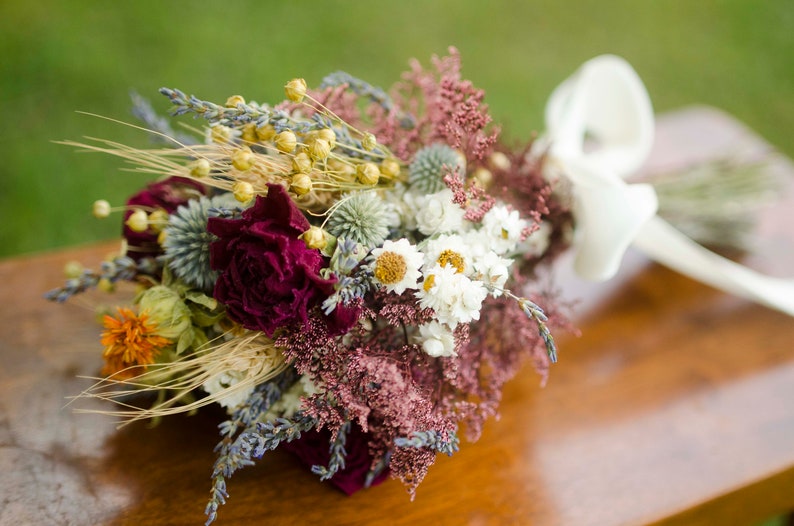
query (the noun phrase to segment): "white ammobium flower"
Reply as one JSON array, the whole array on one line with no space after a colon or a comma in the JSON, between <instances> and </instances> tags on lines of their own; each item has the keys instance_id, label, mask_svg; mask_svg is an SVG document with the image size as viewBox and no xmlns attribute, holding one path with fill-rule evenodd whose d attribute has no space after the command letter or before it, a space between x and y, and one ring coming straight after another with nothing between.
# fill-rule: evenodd
<instances>
[{"instance_id":1,"label":"white ammobium flower","mask_svg":"<svg viewBox=\"0 0 794 526\"><path fill-rule=\"evenodd\" d=\"M487 232L486 232L481 229L473 229L467 231L462 234L463 242L466 248L468 254L472 260L482 257L487 253L492 251L489 245L490 243L490 237Z\"/></svg>"},{"instance_id":2,"label":"white ammobium flower","mask_svg":"<svg viewBox=\"0 0 794 526\"><path fill-rule=\"evenodd\" d=\"M487 295L487 290L481 282L470 279L463 274L458 272L456 267L435 265L424 272L424 280L423 285L416 294L422 308L431 308L435 311L436 319L454 329L458 323L467 323L475 320L479 320L482 303Z\"/></svg>"},{"instance_id":3,"label":"white ammobium flower","mask_svg":"<svg viewBox=\"0 0 794 526\"><path fill-rule=\"evenodd\" d=\"M420 268L424 261L424 255L406 239L402 238L396 241L386 240L382 246L373 250L370 257L372 261L371 267L376 280L380 284L388 291L400 295L407 289L416 289L418 281L421 276Z\"/></svg>"},{"instance_id":4,"label":"white ammobium flower","mask_svg":"<svg viewBox=\"0 0 794 526\"><path fill-rule=\"evenodd\" d=\"M513 262L511 259L505 259L492 251L479 258L475 259L474 266L480 280L491 286L490 292L493 297L500 297L503 293L504 286L509 276L509 269Z\"/></svg>"},{"instance_id":5,"label":"white ammobium flower","mask_svg":"<svg viewBox=\"0 0 794 526\"><path fill-rule=\"evenodd\" d=\"M632 244L657 261L712 286L782 311L794 316L794 280L768 277L717 255L694 242L655 214L659 203L654 189L649 184L628 184L624 180L641 166L651 149L654 133L654 118L649 96L641 80L629 64L619 57L605 55L590 60L553 92L546 109L547 136L540 142L548 147L548 168L570 179L574 196L576 271L585 278L603 280L615 276L626 248ZM595 144L585 146L588 138L593 138Z\"/></svg>"},{"instance_id":6,"label":"white ammobium flower","mask_svg":"<svg viewBox=\"0 0 794 526\"><path fill-rule=\"evenodd\" d=\"M523 230L529 226L528 222L520 218L518 211L509 209L503 205L496 205L489 210L483 218L481 230L486 232L490 238L490 248L500 254L505 254L515 249L520 240Z\"/></svg>"},{"instance_id":7,"label":"white ammobium flower","mask_svg":"<svg viewBox=\"0 0 794 526\"><path fill-rule=\"evenodd\" d=\"M461 231L464 223L463 217L465 213L461 207L453 202L453 194L451 190L447 189L414 200L419 206L416 221L418 229L422 234L430 236L436 234Z\"/></svg>"},{"instance_id":8,"label":"white ammobium flower","mask_svg":"<svg viewBox=\"0 0 794 526\"><path fill-rule=\"evenodd\" d=\"M456 356L454 335L450 329L445 325L436 321L432 321L419 327L419 340L425 353L433 357L449 357Z\"/></svg>"},{"instance_id":9,"label":"white ammobium flower","mask_svg":"<svg viewBox=\"0 0 794 526\"><path fill-rule=\"evenodd\" d=\"M202 389L206 392L211 395L227 390L230 392L224 396L217 399L218 404L228 409L233 409L243 404L252 393L255 386L253 383L248 387L235 390L229 389L248 377L247 371L228 369L212 376L202 384Z\"/></svg>"},{"instance_id":10,"label":"white ammobium flower","mask_svg":"<svg viewBox=\"0 0 794 526\"><path fill-rule=\"evenodd\" d=\"M549 246L550 240L550 236L552 232L552 228L551 224L543 220L539 225L539 228L530 234L524 241L520 242L517 251L522 254L526 254L535 257L542 255L546 251Z\"/></svg>"},{"instance_id":11,"label":"white ammobium flower","mask_svg":"<svg viewBox=\"0 0 794 526\"><path fill-rule=\"evenodd\" d=\"M462 236L455 234L450 235L444 235L428 240L424 248L425 258L425 268L430 268L435 265L446 266L453 266L457 271L468 275L471 271L471 259L467 245Z\"/></svg>"}]
</instances>

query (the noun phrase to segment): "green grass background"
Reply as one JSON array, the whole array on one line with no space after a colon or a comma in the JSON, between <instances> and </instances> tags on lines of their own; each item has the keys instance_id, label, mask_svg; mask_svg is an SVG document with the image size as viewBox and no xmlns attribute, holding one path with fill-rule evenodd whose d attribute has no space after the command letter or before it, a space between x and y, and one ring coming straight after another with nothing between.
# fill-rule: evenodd
<instances>
[{"instance_id":1,"label":"green grass background","mask_svg":"<svg viewBox=\"0 0 794 526\"><path fill-rule=\"evenodd\" d=\"M104 197L117 205L145 182L141 177L120 172L121 162L98 155L78 153L50 141L93 135L146 146L146 137L129 129L77 113L78 109L130 121L128 90L134 89L151 98L162 112L169 106L156 90L161 86L177 87L218 103L237 93L258 101L280 101L284 82L299 75L315 86L327 72L340 68L384 87L393 83L413 56L424 62L455 44L462 52L465 76L487 90L487 100L509 137L524 138L542 127L542 110L549 92L584 60L604 52L618 53L630 60L646 83L658 112L694 103L709 103L735 114L787 154L794 156L791 134L794 119L794 5L791 0L699 1L424 1L381 2L341 1L143 1L121 2L32 0L0 0L0 151L0 257L84 243L119 235L118 215L100 222L89 215L92 201Z\"/></svg>"}]
</instances>

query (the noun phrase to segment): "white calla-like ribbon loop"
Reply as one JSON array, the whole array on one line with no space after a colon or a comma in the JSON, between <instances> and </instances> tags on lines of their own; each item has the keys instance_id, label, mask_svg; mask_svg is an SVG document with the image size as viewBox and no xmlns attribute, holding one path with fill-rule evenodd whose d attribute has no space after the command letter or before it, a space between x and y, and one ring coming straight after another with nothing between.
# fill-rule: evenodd
<instances>
[{"instance_id":1,"label":"white calla-like ribbon loop","mask_svg":"<svg viewBox=\"0 0 794 526\"><path fill-rule=\"evenodd\" d=\"M629 184L623 180L636 171L646 159L653 145L654 119L650 98L640 78L626 61L616 56L604 55L590 60L553 92L546 109L548 155L551 169L562 172L571 182L574 200L573 211L576 224L575 247L575 270L583 277L594 280L607 280L616 274L625 251L631 244L656 261L718 289L755 301L794 316L794 280L768 277L713 253L693 241L656 215L658 203L654 189L649 184Z\"/></svg>"},{"instance_id":2,"label":"white calla-like ribbon loop","mask_svg":"<svg viewBox=\"0 0 794 526\"><path fill-rule=\"evenodd\" d=\"M661 218L653 217L643 228L635 240L634 245L654 260L702 282L729 293L751 300L794 316L794 280L766 276L711 252L687 237Z\"/></svg>"}]
</instances>

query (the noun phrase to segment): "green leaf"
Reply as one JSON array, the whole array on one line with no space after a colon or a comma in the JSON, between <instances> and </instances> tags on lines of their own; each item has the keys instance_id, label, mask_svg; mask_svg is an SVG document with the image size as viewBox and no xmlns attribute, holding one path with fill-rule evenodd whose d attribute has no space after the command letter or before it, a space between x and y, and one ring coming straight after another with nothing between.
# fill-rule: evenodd
<instances>
[{"instance_id":1,"label":"green leaf","mask_svg":"<svg viewBox=\"0 0 794 526\"><path fill-rule=\"evenodd\" d=\"M194 342L195 338L195 330L186 330L181 334L177 343L176 354L179 355L191 347Z\"/></svg>"}]
</instances>

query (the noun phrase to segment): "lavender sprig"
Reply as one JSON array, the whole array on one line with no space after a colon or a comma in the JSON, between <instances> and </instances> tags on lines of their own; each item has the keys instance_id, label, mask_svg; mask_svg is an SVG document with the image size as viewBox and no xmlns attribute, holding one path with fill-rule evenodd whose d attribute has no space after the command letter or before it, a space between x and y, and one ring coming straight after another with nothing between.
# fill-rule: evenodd
<instances>
[{"instance_id":1,"label":"lavender sprig","mask_svg":"<svg viewBox=\"0 0 794 526\"><path fill-rule=\"evenodd\" d=\"M242 427L251 427L255 425L259 417L266 413L273 404L281 398L283 392L295 383L298 374L292 369L288 369L277 378L263 384L256 386L254 390L243 405L237 408L232 414L231 419L219 424L220 433L222 437L231 437ZM217 451L223 448L223 441L214 449Z\"/></svg>"},{"instance_id":2,"label":"lavender sprig","mask_svg":"<svg viewBox=\"0 0 794 526\"><path fill-rule=\"evenodd\" d=\"M345 129L340 127L335 127L331 119L322 113L317 113L307 120L298 120L293 118L285 111L252 102L244 103L239 103L234 107L227 107L186 94L179 89L161 88L159 92L168 97L173 104L172 115L177 116L187 114L204 117L211 125L217 124L232 127L239 127L248 123L254 123L259 127L270 124L278 134L285 130L290 130L299 135L304 135L314 130L326 128L333 128L337 136L337 145L361 149L361 142L353 139ZM384 153L379 150L372 153Z\"/></svg>"},{"instance_id":3,"label":"lavender sprig","mask_svg":"<svg viewBox=\"0 0 794 526\"><path fill-rule=\"evenodd\" d=\"M367 266L358 266L364 255L364 248L359 244L351 240L339 238L337 242L337 246L331 259L330 268L337 281L334 292L322 304L323 311L327 315L331 314L339 304L346 305L365 296L372 286L372 270Z\"/></svg>"},{"instance_id":4,"label":"lavender sprig","mask_svg":"<svg viewBox=\"0 0 794 526\"><path fill-rule=\"evenodd\" d=\"M247 433L256 432L258 419L267 412L272 405L281 398L283 391L294 383L297 375L294 370L289 369L278 378L257 386L244 404L234 411L230 420L224 422L219 425L220 433L223 438L215 448L218 456L213 466L211 496L205 508L205 513L208 517L206 524L208 525L216 519L219 506L225 504L228 493L226 489L226 478L231 477L235 471L253 463L243 443L247 440ZM243 431L237 439L233 440L234 436L243 427Z\"/></svg>"},{"instance_id":5,"label":"lavender sprig","mask_svg":"<svg viewBox=\"0 0 794 526\"><path fill-rule=\"evenodd\" d=\"M391 111L393 107L393 102L391 98L383 89L373 86L365 81L349 74L343 71L337 71L327 75L322 81L320 85L321 89L346 85L355 93L360 96L364 96L368 98L373 102L378 104L387 111Z\"/></svg>"},{"instance_id":6,"label":"lavender sprig","mask_svg":"<svg viewBox=\"0 0 794 526\"><path fill-rule=\"evenodd\" d=\"M168 138L172 138L182 145L192 145L198 143L194 137L176 132L171 126L168 119L158 114L153 108L149 100L143 97L135 91L131 91L130 95L133 105L131 109L132 115L142 122L152 132L151 137L152 141L165 144L169 146L174 146L174 142Z\"/></svg>"},{"instance_id":7,"label":"lavender sprig","mask_svg":"<svg viewBox=\"0 0 794 526\"><path fill-rule=\"evenodd\" d=\"M492 291L497 290L502 293L507 297L517 302L522 310L528 318L532 319L537 325L539 334L543 340L550 362L557 363L557 347L552 335L546 323L548 318L542 308L527 298L519 297L508 290L502 289L498 289L486 283L486 287Z\"/></svg>"},{"instance_id":8,"label":"lavender sprig","mask_svg":"<svg viewBox=\"0 0 794 526\"><path fill-rule=\"evenodd\" d=\"M242 453L249 457L261 458L266 451L274 450L283 442L290 442L299 438L303 432L312 429L317 424L317 420L313 417L306 415L299 411L291 419L279 418L272 422L257 423L257 430L241 434Z\"/></svg>"},{"instance_id":9,"label":"lavender sprig","mask_svg":"<svg viewBox=\"0 0 794 526\"><path fill-rule=\"evenodd\" d=\"M336 87L343 85L347 85L349 89L359 96L366 97L372 102L381 106L385 111L390 112L394 109L394 103L390 96L381 88L372 85L363 80L353 76L343 71L337 71L327 75L321 82L320 88ZM413 117L407 114L400 113L400 125L404 128L409 129L415 127L415 121Z\"/></svg>"},{"instance_id":10,"label":"lavender sprig","mask_svg":"<svg viewBox=\"0 0 794 526\"><path fill-rule=\"evenodd\" d=\"M124 280L133 280L138 274L155 275L160 266L154 258L145 258L137 262L128 256L119 256L110 261L102 262L99 273L89 269L84 270L80 276L66 280L64 286L53 289L44 294L45 299L61 303L75 295L96 287L102 279L112 283Z\"/></svg>"},{"instance_id":11,"label":"lavender sprig","mask_svg":"<svg viewBox=\"0 0 794 526\"><path fill-rule=\"evenodd\" d=\"M329 451L330 455L329 463L327 467L320 465L313 465L311 471L315 474L320 476L320 480L323 481L330 479L340 470L345 469L345 460L347 453L345 446L347 440L347 436L350 430L351 422L347 422L340 427L337 433L336 439L331 443Z\"/></svg>"},{"instance_id":12,"label":"lavender sprig","mask_svg":"<svg viewBox=\"0 0 794 526\"><path fill-rule=\"evenodd\" d=\"M552 335L546 324L548 318L542 309L535 303L525 298L515 298L526 315L535 321L538 327L538 331L544 342L551 363L557 363L557 348Z\"/></svg>"},{"instance_id":13,"label":"lavender sprig","mask_svg":"<svg viewBox=\"0 0 794 526\"><path fill-rule=\"evenodd\" d=\"M394 443L396 447L428 448L438 452L446 454L450 456L459 450L460 440L455 432L450 432L447 441L442 436L442 434L434 430L429 430L425 431L415 431L410 438L404 437L399 437L395 439Z\"/></svg>"},{"instance_id":14,"label":"lavender sprig","mask_svg":"<svg viewBox=\"0 0 794 526\"><path fill-rule=\"evenodd\" d=\"M202 100L192 95L188 96L180 90L162 87L159 91L170 99L173 105L172 114L177 116L191 113L204 118L213 124L232 125L254 122L259 126L267 124L273 115L273 110L267 106L263 106L253 103L239 103L234 107L226 107L207 101Z\"/></svg>"},{"instance_id":15,"label":"lavender sprig","mask_svg":"<svg viewBox=\"0 0 794 526\"><path fill-rule=\"evenodd\" d=\"M339 304L348 305L359 299L362 299L370 289L372 284L372 271L368 268L364 267L352 276L337 276L338 281L335 286L336 290L322 303L322 308L325 315L330 315L336 308Z\"/></svg>"},{"instance_id":16,"label":"lavender sprig","mask_svg":"<svg viewBox=\"0 0 794 526\"><path fill-rule=\"evenodd\" d=\"M379 460L377 464L369 470L366 476L364 486L367 488L372 487L371 486L374 481L384 470L388 468L390 462L391 456L391 450L385 453Z\"/></svg>"}]
</instances>

